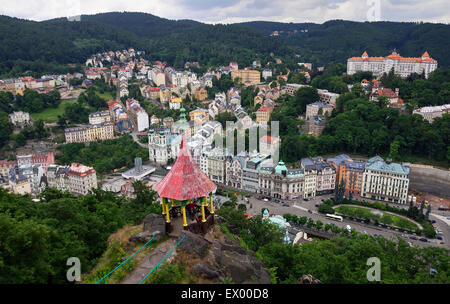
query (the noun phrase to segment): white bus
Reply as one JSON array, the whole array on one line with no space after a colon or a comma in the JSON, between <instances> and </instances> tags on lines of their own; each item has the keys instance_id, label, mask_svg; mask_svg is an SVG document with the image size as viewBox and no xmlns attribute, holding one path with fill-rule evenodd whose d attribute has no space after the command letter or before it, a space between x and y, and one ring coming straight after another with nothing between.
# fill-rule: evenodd
<instances>
[{"instance_id":1,"label":"white bus","mask_svg":"<svg viewBox=\"0 0 450 304\"><path fill-rule=\"evenodd\" d=\"M326 218L331 220L335 220L341 222L343 221L343 217L341 216L336 215L332 214L326 214Z\"/></svg>"}]
</instances>

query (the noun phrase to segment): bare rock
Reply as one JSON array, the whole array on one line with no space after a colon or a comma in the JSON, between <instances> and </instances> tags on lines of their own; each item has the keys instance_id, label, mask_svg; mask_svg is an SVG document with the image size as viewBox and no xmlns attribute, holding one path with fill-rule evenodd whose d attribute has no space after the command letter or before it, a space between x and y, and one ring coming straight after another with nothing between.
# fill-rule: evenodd
<instances>
[{"instance_id":1,"label":"bare rock","mask_svg":"<svg viewBox=\"0 0 450 304\"><path fill-rule=\"evenodd\" d=\"M182 241L178 247L180 249L186 251L186 252L202 258L206 256L208 249L208 247L210 244L207 240L200 235L195 234L188 231L183 231L180 236L179 241L184 235L184 240Z\"/></svg>"},{"instance_id":2,"label":"bare rock","mask_svg":"<svg viewBox=\"0 0 450 304\"><path fill-rule=\"evenodd\" d=\"M163 235L166 233L166 227L164 218L161 215L157 214L150 214L145 217L144 222L144 231L148 231L152 234L153 232L158 231Z\"/></svg>"},{"instance_id":3,"label":"bare rock","mask_svg":"<svg viewBox=\"0 0 450 304\"><path fill-rule=\"evenodd\" d=\"M298 284L322 284L322 282L318 279L314 278L312 275L308 274L309 275L304 275L298 280Z\"/></svg>"}]
</instances>

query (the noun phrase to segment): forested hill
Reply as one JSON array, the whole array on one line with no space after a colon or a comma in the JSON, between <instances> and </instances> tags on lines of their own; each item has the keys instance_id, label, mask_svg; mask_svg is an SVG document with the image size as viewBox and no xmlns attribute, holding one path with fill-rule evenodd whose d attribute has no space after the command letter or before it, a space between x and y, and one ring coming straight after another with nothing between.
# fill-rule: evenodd
<instances>
[{"instance_id":1,"label":"forested hill","mask_svg":"<svg viewBox=\"0 0 450 304\"><path fill-rule=\"evenodd\" d=\"M419 57L426 49L433 58L437 59L440 67L450 68L450 57L448 53L450 46L450 25L428 23L384 22L357 22L338 20L333 20L321 24L299 23L255 22L243 23L245 25L261 31L268 35L274 31L283 31L277 38L284 43L292 47L306 60L321 65L326 65L330 63L346 62L347 58L354 56L359 56L366 50L370 56L385 56L395 50L405 57ZM307 32L300 31L307 28ZM292 31L288 35L287 31Z\"/></svg>"},{"instance_id":2,"label":"forested hill","mask_svg":"<svg viewBox=\"0 0 450 304\"><path fill-rule=\"evenodd\" d=\"M450 67L450 59L446 53L450 46L450 25L387 22L365 23L345 21L330 21L323 24L297 23L251 22L227 25L212 25L189 20L170 20L143 13L114 12L80 17L82 22L72 22L62 18L38 22L0 16L0 77L18 76L28 71L30 74L67 72L67 63L82 63L93 53L109 50L116 50L130 47L147 52L148 60L161 59L178 68L182 67L185 61L197 61L204 65L223 65L233 61L238 61L240 66L248 66L255 60L259 60L263 63L269 61L271 52L284 59L283 63L291 63L295 60L310 62L316 65L326 65L337 62L345 63L349 56L359 56L365 49L372 56L385 56L395 48L401 55L409 57L419 56L426 50L439 61L439 67ZM284 31L278 38L268 36L274 30ZM299 58L294 58L294 53L299 54ZM293 32L287 36L287 31ZM300 31L308 28L307 32Z\"/></svg>"}]
</instances>

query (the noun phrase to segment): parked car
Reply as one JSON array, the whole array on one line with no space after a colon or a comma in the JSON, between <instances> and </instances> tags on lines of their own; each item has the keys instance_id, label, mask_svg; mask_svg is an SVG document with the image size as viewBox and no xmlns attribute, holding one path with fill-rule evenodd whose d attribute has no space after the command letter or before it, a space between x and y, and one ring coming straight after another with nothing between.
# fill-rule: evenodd
<instances>
[{"instance_id":1,"label":"parked car","mask_svg":"<svg viewBox=\"0 0 450 304\"><path fill-rule=\"evenodd\" d=\"M427 242L428 240L425 238L420 238L419 240L423 242Z\"/></svg>"},{"instance_id":2,"label":"parked car","mask_svg":"<svg viewBox=\"0 0 450 304\"><path fill-rule=\"evenodd\" d=\"M325 200L323 199L320 200L323 202L325 202Z\"/></svg>"},{"instance_id":3,"label":"parked car","mask_svg":"<svg viewBox=\"0 0 450 304\"><path fill-rule=\"evenodd\" d=\"M306 198L302 199L305 201L308 201L308 199Z\"/></svg>"},{"instance_id":4,"label":"parked car","mask_svg":"<svg viewBox=\"0 0 450 304\"><path fill-rule=\"evenodd\" d=\"M437 222L434 220L431 221L432 225L433 224Z\"/></svg>"},{"instance_id":5,"label":"parked car","mask_svg":"<svg viewBox=\"0 0 450 304\"><path fill-rule=\"evenodd\" d=\"M264 201L266 202L270 201L266 198L264 198Z\"/></svg>"},{"instance_id":6,"label":"parked car","mask_svg":"<svg viewBox=\"0 0 450 304\"><path fill-rule=\"evenodd\" d=\"M309 213L313 213L312 212L309 208L308 211Z\"/></svg>"},{"instance_id":7,"label":"parked car","mask_svg":"<svg viewBox=\"0 0 450 304\"><path fill-rule=\"evenodd\" d=\"M419 239L418 238L414 236L410 236L410 239L415 240Z\"/></svg>"},{"instance_id":8,"label":"parked car","mask_svg":"<svg viewBox=\"0 0 450 304\"><path fill-rule=\"evenodd\" d=\"M402 237L407 238L409 236L406 234L402 234Z\"/></svg>"},{"instance_id":9,"label":"parked car","mask_svg":"<svg viewBox=\"0 0 450 304\"><path fill-rule=\"evenodd\" d=\"M436 238L439 240L442 240L443 239L442 236L438 235Z\"/></svg>"},{"instance_id":10,"label":"parked car","mask_svg":"<svg viewBox=\"0 0 450 304\"><path fill-rule=\"evenodd\" d=\"M289 207L289 204L285 203L283 203L284 208L285 207Z\"/></svg>"},{"instance_id":11,"label":"parked car","mask_svg":"<svg viewBox=\"0 0 450 304\"><path fill-rule=\"evenodd\" d=\"M408 244L410 247L414 247L413 246L411 242L408 242Z\"/></svg>"},{"instance_id":12,"label":"parked car","mask_svg":"<svg viewBox=\"0 0 450 304\"><path fill-rule=\"evenodd\" d=\"M319 207L320 205L319 204L315 204L315 207Z\"/></svg>"}]
</instances>

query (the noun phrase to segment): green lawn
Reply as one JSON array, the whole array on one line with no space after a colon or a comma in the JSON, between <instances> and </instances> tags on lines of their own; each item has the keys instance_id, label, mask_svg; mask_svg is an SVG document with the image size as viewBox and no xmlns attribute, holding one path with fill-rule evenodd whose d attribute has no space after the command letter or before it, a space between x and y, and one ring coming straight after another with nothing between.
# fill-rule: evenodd
<instances>
[{"instance_id":1,"label":"green lawn","mask_svg":"<svg viewBox=\"0 0 450 304\"><path fill-rule=\"evenodd\" d=\"M32 113L31 116L34 121L41 119L45 121L45 122L52 123L57 122L57 116L63 114L65 109L67 105L77 102L76 100L64 100L59 104L58 108L49 108L39 113Z\"/></svg>"},{"instance_id":2,"label":"green lawn","mask_svg":"<svg viewBox=\"0 0 450 304\"><path fill-rule=\"evenodd\" d=\"M385 213L381 216L372 212L371 210L364 208L349 206L341 206L335 209L336 212L345 215L355 217L361 219L369 219L373 221L377 220L379 222L388 225L392 225L401 228L412 230L417 230L418 226L410 220L391 214ZM375 211L382 212L378 210L373 210Z\"/></svg>"},{"instance_id":3,"label":"green lawn","mask_svg":"<svg viewBox=\"0 0 450 304\"><path fill-rule=\"evenodd\" d=\"M97 95L106 100L106 101L111 100L115 100L115 96L111 95L113 94L109 92L102 93L98 93L97 91Z\"/></svg>"}]
</instances>

